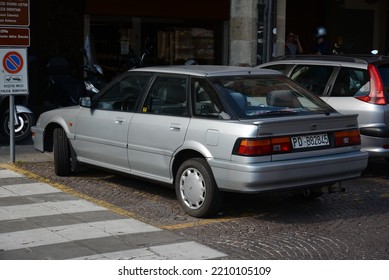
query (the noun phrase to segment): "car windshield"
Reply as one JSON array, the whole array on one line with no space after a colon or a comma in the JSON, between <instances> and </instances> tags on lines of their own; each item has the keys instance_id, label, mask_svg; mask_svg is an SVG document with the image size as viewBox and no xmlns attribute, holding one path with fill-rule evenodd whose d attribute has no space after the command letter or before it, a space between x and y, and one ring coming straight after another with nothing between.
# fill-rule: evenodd
<instances>
[{"instance_id":1,"label":"car windshield","mask_svg":"<svg viewBox=\"0 0 389 280\"><path fill-rule=\"evenodd\" d=\"M220 95L222 99L239 119L249 119L267 117L291 115L312 114L336 112L335 110L324 102L318 97L303 88L294 82L283 76L265 75L259 76L234 76L211 78L210 80Z\"/></svg>"}]
</instances>

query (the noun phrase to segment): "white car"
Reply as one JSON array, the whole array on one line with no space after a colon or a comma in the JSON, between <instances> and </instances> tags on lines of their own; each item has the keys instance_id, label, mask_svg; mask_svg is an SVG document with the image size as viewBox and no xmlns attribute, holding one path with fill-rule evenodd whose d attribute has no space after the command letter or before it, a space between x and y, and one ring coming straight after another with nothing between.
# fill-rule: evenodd
<instances>
[{"instance_id":1,"label":"white car","mask_svg":"<svg viewBox=\"0 0 389 280\"><path fill-rule=\"evenodd\" d=\"M341 113L348 114L358 114L358 120L361 136L362 150L367 151L370 157L381 157L389 159L389 57L353 55L346 56L334 55L299 55L294 57L288 56L279 58L271 62L259 65L258 68L271 69L280 71L304 87L315 93L319 96L327 103Z\"/></svg>"},{"instance_id":2,"label":"white car","mask_svg":"<svg viewBox=\"0 0 389 280\"><path fill-rule=\"evenodd\" d=\"M128 71L119 77L91 99L87 97L81 99L80 106L62 108L43 113L32 130L35 148L40 151L54 151L55 173L67 177L79 162L114 170L164 183L174 184L177 197L182 207L191 216L202 217L214 214L221 205L223 191L250 193L284 190L305 190L317 193L326 190L331 190L333 184L358 177L367 164L367 153L360 151L360 137L356 115L341 115L323 101L276 71L240 67L184 65L186 66L141 68Z\"/></svg>"}]
</instances>

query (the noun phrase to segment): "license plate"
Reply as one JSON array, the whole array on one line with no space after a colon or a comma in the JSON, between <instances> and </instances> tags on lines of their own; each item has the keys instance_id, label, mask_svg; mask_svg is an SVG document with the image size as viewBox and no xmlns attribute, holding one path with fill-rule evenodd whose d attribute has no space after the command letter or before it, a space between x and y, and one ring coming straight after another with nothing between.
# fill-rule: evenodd
<instances>
[{"instance_id":1,"label":"license plate","mask_svg":"<svg viewBox=\"0 0 389 280\"><path fill-rule=\"evenodd\" d=\"M313 147L326 146L330 145L329 139L327 134L319 134L315 135L307 135L292 137L291 138L292 145L294 149L307 148Z\"/></svg>"}]
</instances>

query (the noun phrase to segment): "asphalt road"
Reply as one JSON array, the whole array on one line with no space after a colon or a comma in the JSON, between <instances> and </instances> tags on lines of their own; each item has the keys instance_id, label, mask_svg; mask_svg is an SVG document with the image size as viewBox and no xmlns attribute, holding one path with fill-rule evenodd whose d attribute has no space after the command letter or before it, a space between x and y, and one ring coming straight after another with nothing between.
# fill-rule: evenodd
<instances>
[{"instance_id":1,"label":"asphalt road","mask_svg":"<svg viewBox=\"0 0 389 280\"><path fill-rule=\"evenodd\" d=\"M31 148L31 143L17 146L16 152L17 166L31 174L38 175L40 179L64 186L78 193L114 206L140 221L183 237L223 253L233 259L300 260L342 260L389 259L389 163L382 159L372 159L360 178L342 183L347 190L343 193L326 194L316 199L306 199L298 198L288 193L253 195L226 194L222 208L216 217L205 219L199 219L187 216L179 207L173 189L120 174L116 174L91 167L86 167L69 177L59 177L54 174L50 155L37 155ZM9 157L6 153L6 148L1 146L0 160L5 163Z\"/></svg>"}]
</instances>

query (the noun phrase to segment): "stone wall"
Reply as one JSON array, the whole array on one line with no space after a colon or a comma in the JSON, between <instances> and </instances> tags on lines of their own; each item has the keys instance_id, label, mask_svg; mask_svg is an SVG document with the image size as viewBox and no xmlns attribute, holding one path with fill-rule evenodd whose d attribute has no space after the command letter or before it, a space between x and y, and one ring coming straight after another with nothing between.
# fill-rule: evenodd
<instances>
[{"instance_id":1,"label":"stone wall","mask_svg":"<svg viewBox=\"0 0 389 280\"><path fill-rule=\"evenodd\" d=\"M230 36L229 40L230 42L229 59L230 57L229 65L238 65L251 66L256 65L257 39L258 9L257 10L258 0L247 0L243 1L239 0L231 0Z\"/></svg>"}]
</instances>

